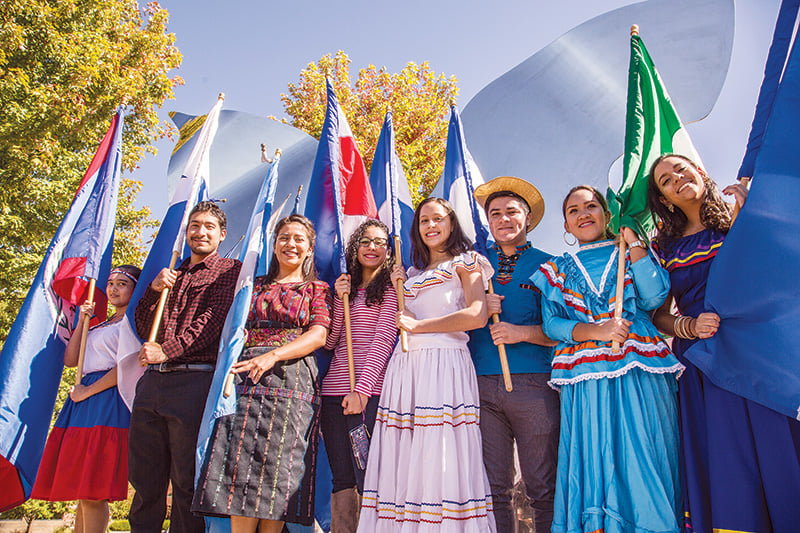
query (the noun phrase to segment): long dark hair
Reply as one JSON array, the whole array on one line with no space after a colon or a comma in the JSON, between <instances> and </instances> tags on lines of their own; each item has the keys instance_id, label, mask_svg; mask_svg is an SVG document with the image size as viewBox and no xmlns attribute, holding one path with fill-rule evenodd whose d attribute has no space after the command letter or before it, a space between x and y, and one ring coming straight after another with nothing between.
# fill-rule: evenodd
<instances>
[{"instance_id":1,"label":"long dark hair","mask_svg":"<svg viewBox=\"0 0 800 533\"><path fill-rule=\"evenodd\" d=\"M420 202L414 213L410 234L412 243L412 264L419 269L424 269L430 262L431 255L429 249L423 242L419 228L420 220L420 213L423 206L432 202L436 202L445 209L449 218L451 225L451 232L449 237L445 244L445 252L454 257L470 249L472 244L464 234L460 226L452 205L445 199L434 197L430 197Z\"/></svg>"},{"instance_id":2,"label":"long dark hair","mask_svg":"<svg viewBox=\"0 0 800 533\"><path fill-rule=\"evenodd\" d=\"M715 229L726 234L731 227L731 219L728 207L724 201L715 182L695 163L689 158L683 155L667 153L662 155L651 165L648 177L648 206L658 229L656 240L657 244L663 247L667 240L681 237L688 223L688 219L686 215L680 208L674 207L671 212L661 200L665 198L658 187L655 174L657 166L665 159L669 157L677 157L693 167L701 176L705 187L705 191L700 210L701 223L707 228Z\"/></svg>"},{"instance_id":3,"label":"long dark hair","mask_svg":"<svg viewBox=\"0 0 800 533\"><path fill-rule=\"evenodd\" d=\"M606 200L602 194L595 188L589 185L577 185L571 189L564 198L562 205L562 215L566 223L566 209L568 200L573 193L580 190L586 190L592 193L593 197L600 205L607 219L610 214L610 211ZM604 239L611 239L615 238L615 234L611 229L607 221L604 230Z\"/></svg>"},{"instance_id":4,"label":"long dark hair","mask_svg":"<svg viewBox=\"0 0 800 533\"><path fill-rule=\"evenodd\" d=\"M351 277L351 283L350 300L353 301L357 295L358 289L363 279L363 267L358 259L359 241L364 235L368 228L375 227L383 231L387 239L387 254L385 260L379 267L375 276L366 287L366 304L369 306L382 303L386 288L391 285L390 275L394 262L393 249L388 239L389 232L387 226L381 221L374 219L368 219L359 225L348 241L346 252L347 270Z\"/></svg>"},{"instance_id":5,"label":"long dark hair","mask_svg":"<svg viewBox=\"0 0 800 533\"><path fill-rule=\"evenodd\" d=\"M288 224L293 223L298 223L304 227L310 244L310 249L302 265L302 273L304 281L313 281L317 280L317 273L314 264L313 251L315 246L316 234L313 225L310 220L304 216L297 214L293 214L279 220L275 228L272 240L273 242L273 252L269 268L265 280L267 284L273 282L279 273L279 265L274 250L277 239L281 229Z\"/></svg>"}]
</instances>

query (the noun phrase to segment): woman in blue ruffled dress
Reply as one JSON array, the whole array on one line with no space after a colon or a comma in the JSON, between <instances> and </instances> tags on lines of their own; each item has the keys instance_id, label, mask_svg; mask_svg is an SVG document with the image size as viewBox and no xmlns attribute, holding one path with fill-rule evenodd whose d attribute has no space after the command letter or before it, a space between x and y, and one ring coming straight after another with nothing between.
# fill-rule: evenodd
<instances>
[{"instance_id":1,"label":"woman in blue ruffled dress","mask_svg":"<svg viewBox=\"0 0 800 533\"><path fill-rule=\"evenodd\" d=\"M614 317L618 253L613 234L608 229L610 214L602 194L590 186L575 186L562 203L566 231L575 237L581 248L548 261L530 278L542 292L544 332L556 342L550 383L561 392L561 424L553 533L624 532L679 533L680 497L676 381L683 368L650 322L647 312L660 307L669 290L668 276L633 230L623 227L620 238L626 241L629 251L626 261L622 319ZM612 352L612 341L620 342L619 353Z\"/></svg>"},{"instance_id":2,"label":"woman in blue ruffled dress","mask_svg":"<svg viewBox=\"0 0 800 533\"><path fill-rule=\"evenodd\" d=\"M654 316L654 323L664 333L674 335L673 350L687 369L679 385L679 406L682 443L681 459L684 481L684 502L687 532L709 533L713 531L784 532L800 530L800 422L715 385L712 376L707 376L684 354L699 339L715 335L720 322L720 316L707 310L704 304L706 284L711 265L731 225L731 215L716 185L701 168L683 155L665 154L653 163L649 178L649 206L661 222L654 246L671 278L671 295ZM739 206L744 203L748 191L741 185L731 185L723 193L734 195ZM677 305L678 315L670 313L673 299Z\"/></svg>"}]
</instances>

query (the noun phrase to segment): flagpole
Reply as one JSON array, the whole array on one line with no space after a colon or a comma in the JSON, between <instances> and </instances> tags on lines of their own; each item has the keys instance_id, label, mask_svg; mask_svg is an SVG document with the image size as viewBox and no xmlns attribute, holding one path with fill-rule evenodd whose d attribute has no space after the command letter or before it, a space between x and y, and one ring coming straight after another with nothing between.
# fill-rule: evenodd
<instances>
[{"instance_id":1,"label":"flagpole","mask_svg":"<svg viewBox=\"0 0 800 533\"><path fill-rule=\"evenodd\" d=\"M513 388L506 353L505 344L502 343L498 345L498 350L501 366L505 388L507 392L512 392ZM493 323L496 324L500 322L499 314L493 312L492 317ZM493 285L490 278L488 281L488 294L494 294Z\"/></svg>"},{"instance_id":2,"label":"flagpole","mask_svg":"<svg viewBox=\"0 0 800 533\"><path fill-rule=\"evenodd\" d=\"M343 301L345 325L346 341L350 391L353 392L355 388L355 375L353 353L350 312L349 303L349 292L343 293Z\"/></svg>"},{"instance_id":3,"label":"flagpole","mask_svg":"<svg viewBox=\"0 0 800 533\"><path fill-rule=\"evenodd\" d=\"M398 300L398 310L401 312L405 310L405 303L403 285L402 280L398 279L396 289ZM395 254L396 262L402 267L402 253L401 240L399 236L395 235L394 238ZM408 352L408 336L406 330L401 329L400 334L401 348L403 352Z\"/></svg>"},{"instance_id":4,"label":"flagpole","mask_svg":"<svg viewBox=\"0 0 800 533\"><path fill-rule=\"evenodd\" d=\"M150 342L155 342L160 325L170 288L164 287L161 293L160 299L156 311L148 340ZM173 251L170 263L168 268L171 272L174 268L178 258L178 251Z\"/></svg>"},{"instance_id":5,"label":"flagpole","mask_svg":"<svg viewBox=\"0 0 800 533\"><path fill-rule=\"evenodd\" d=\"M621 229L620 227L618 264L617 273L617 282L615 298L615 308L614 317L618 319L622 317L623 307L624 278L626 261L626 243L622 235ZM620 342L615 340L612 343L612 353L617 355L620 351Z\"/></svg>"},{"instance_id":6,"label":"flagpole","mask_svg":"<svg viewBox=\"0 0 800 533\"><path fill-rule=\"evenodd\" d=\"M84 365L86 347L89 325L91 317L87 314L83 320L83 328L81 332L79 355L76 372L75 385L77 385L81 383L82 376ZM89 292L86 302L90 304L94 303L94 293L96 282L95 278L89 278Z\"/></svg>"}]
</instances>

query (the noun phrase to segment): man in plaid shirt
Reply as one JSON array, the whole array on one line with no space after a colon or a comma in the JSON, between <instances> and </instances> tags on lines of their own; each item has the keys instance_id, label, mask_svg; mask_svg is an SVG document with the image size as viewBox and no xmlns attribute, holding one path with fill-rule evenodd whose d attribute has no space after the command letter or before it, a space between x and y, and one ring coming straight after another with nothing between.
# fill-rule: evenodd
<instances>
[{"instance_id":1,"label":"man in plaid shirt","mask_svg":"<svg viewBox=\"0 0 800 533\"><path fill-rule=\"evenodd\" d=\"M195 448L204 407L215 367L222 328L234 296L235 286L241 266L239 261L221 257L216 250L226 234L226 215L214 202L201 202L191 210L185 236L192 255L175 270L163 269L151 283L139 302L135 312L137 331L144 339L149 336L161 292L170 289L155 342L145 342L139 354L140 364L148 367L137 386L129 433L129 479L136 491L130 513L130 523L133 532L159 533L165 516L168 483L172 481L172 505L170 529L173 533L204 532L204 518L192 515L190 508L193 496Z\"/></svg>"}]
</instances>

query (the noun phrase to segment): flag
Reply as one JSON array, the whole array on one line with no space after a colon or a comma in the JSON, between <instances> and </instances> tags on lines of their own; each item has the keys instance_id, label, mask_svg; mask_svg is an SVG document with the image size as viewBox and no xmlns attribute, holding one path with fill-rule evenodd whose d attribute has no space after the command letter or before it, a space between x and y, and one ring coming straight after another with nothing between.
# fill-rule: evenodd
<instances>
[{"instance_id":1,"label":"flag","mask_svg":"<svg viewBox=\"0 0 800 533\"><path fill-rule=\"evenodd\" d=\"M251 306L254 279L258 274L259 256L271 257L271 235L288 198L273 212L273 203L277 184L280 155L276 155L269 167L261 188L244 237L243 245L238 258L242 264L236 287L234 299L223 327L216 368L207 399L198 438L196 461L195 484L199 478L211 435L217 418L236 413L236 393L225 398L224 391L225 385L232 366L238 359L243 349L246 338L245 326ZM223 518L206 517L206 531L220 533L230 531L229 519Z\"/></svg>"},{"instance_id":2,"label":"flag","mask_svg":"<svg viewBox=\"0 0 800 533\"><path fill-rule=\"evenodd\" d=\"M82 304L88 294L88 277L103 281L107 279L110 266L121 164L121 142L123 115L120 107L114 118L75 194L72 203L49 246L27 296L0 352L0 488L0 512L22 503L29 497L40 463L63 369L63 355L74 312L74 306ZM97 288L98 316L105 308L105 295Z\"/></svg>"},{"instance_id":3,"label":"flag","mask_svg":"<svg viewBox=\"0 0 800 533\"><path fill-rule=\"evenodd\" d=\"M705 308L718 314L722 320L714 337L696 342L684 355L718 386L800 421L800 360L797 356L796 332L800 317L800 280L795 271L800 258L800 220L797 215L796 199L800 196L800 151L796 150L800 116L800 44L795 40L786 63L787 46L774 46L777 40L791 39L797 18L798 6L796 2L783 2L766 68L764 84L773 83L771 67L777 64L777 76L780 82L776 92L762 90L756 112L766 124L757 154L747 153L746 158L754 164L752 185L747 200L716 256L710 270L706 289ZM771 112L764 112L765 105L771 108Z\"/></svg>"},{"instance_id":4,"label":"flag","mask_svg":"<svg viewBox=\"0 0 800 533\"><path fill-rule=\"evenodd\" d=\"M118 382L123 383L120 387L120 394L131 409L133 401L133 390L129 383L137 381L143 370L138 365L137 355L141 345L141 340L137 333L135 323L135 311L138 303L150 283L162 269L169 266L173 251L177 251L179 256L185 253L185 231L189 213L196 204L208 198L209 182L209 151L215 135L223 99L221 95L204 122L183 173L144 265L120 328L118 351L120 355L118 366Z\"/></svg>"},{"instance_id":5,"label":"flag","mask_svg":"<svg viewBox=\"0 0 800 533\"><path fill-rule=\"evenodd\" d=\"M483 178L467 147L459 114L454 104L451 108L451 116L448 131L444 169L433 196L439 195L450 202L454 209L462 230L469 239L475 243L475 249L484 256L489 233L485 214L474 198L474 188L483 183Z\"/></svg>"},{"instance_id":6,"label":"flag","mask_svg":"<svg viewBox=\"0 0 800 533\"><path fill-rule=\"evenodd\" d=\"M411 256L411 240L409 236L409 230L412 224L414 209L408 183L395 150L395 139L392 121L392 112L388 111L378 140L369 177L369 181L374 195L378 213L378 218L388 226L391 237L400 236L402 243L402 263L410 266Z\"/></svg>"},{"instance_id":7,"label":"flag","mask_svg":"<svg viewBox=\"0 0 800 533\"><path fill-rule=\"evenodd\" d=\"M365 168L347 120L329 80L327 80L327 109L310 182L305 209L306 216L313 222L317 236L314 253L316 269L320 278L332 286L336 278L346 270L345 250L346 240L361 222L369 218L377 218L377 210Z\"/></svg>"},{"instance_id":8,"label":"flag","mask_svg":"<svg viewBox=\"0 0 800 533\"><path fill-rule=\"evenodd\" d=\"M616 193L609 187L606 195L612 215L611 226L617 232L621 226L632 227L641 237L655 228L647 204L648 173L653 162L664 153L677 153L688 157L702 167L700 159L675 109L651 58L640 37L634 33L631 37L631 50L629 70L624 154L623 159L623 179L620 188Z\"/></svg>"}]
</instances>

